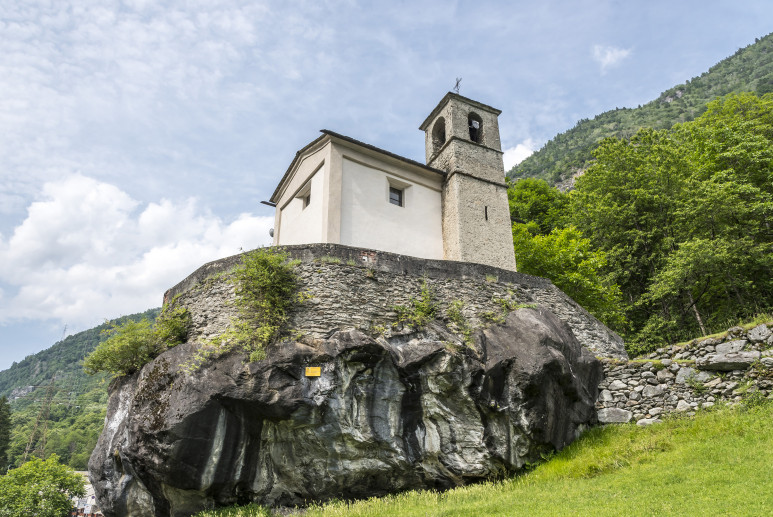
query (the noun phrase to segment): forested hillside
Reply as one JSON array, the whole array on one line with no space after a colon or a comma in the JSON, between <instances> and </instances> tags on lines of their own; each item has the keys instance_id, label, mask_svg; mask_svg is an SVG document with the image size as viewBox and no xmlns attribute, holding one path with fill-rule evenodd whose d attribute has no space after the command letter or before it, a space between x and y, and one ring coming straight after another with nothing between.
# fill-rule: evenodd
<instances>
[{"instance_id":1,"label":"forested hillside","mask_svg":"<svg viewBox=\"0 0 773 517\"><path fill-rule=\"evenodd\" d=\"M12 420L10 443L7 455L9 464L18 465L25 452L31 435L35 434L31 448L39 454L41 445L45 443L44 453L46 457L53 453L59 454L62 462L83 471L102 428L107 399L107 385L109 378L104 375L89 376L83 372L83 360L105 336L100 335L109 325L105 324L67 337L51 347L14 364L8 369L0 372L0 397L7 396L10 401ZM138 320L144 317L154 320L160 309L152 309L142 313L115 319L117 324L128 319ZM40 409L49 406L48 418L43 419L44 413ZM6 465L0 465L0 471L4 471Z\"/></svg>"},{"instance_id":2,"label":"forested hillside","mask_svg":"<svg viewBox=\"0 0 773 517\"><path fill-rule=\"evenodd\" d=\"M773 103L773 94L758 96L748 93L730 95L711 102L703 116L667 130L642 129L630 139L607 138L592 152L595 160L570 193L562 193L539 179L517 181L509 190L516 257L519 271L547 277L595 315L624 334L629 354L648 352L664 344L721 330L738 322L773 310Z\"/></svg>"},{"instance_id":3,"label":"forested hillside","mask_svg":"<svg viewBox=\"0 0 773 517\"><path fill-rule=\"evenodd\" d=\"M585 119L578 121L574 128L558 135L547 143L538 151L508 172L509 178L541 178L553 184L570 177L578 170L585 169L592 158L591 152L604 137L630 138L641 128L667 129L678 123L692 120L702 114L711 100L730 93L755 92L761 95L773 91L773 32L752 44L739 50L732 56L720 62L701 75L662 93L656 100L634 109L622 108L600 114L591 120Z\"/></svg>"}]
</instances>

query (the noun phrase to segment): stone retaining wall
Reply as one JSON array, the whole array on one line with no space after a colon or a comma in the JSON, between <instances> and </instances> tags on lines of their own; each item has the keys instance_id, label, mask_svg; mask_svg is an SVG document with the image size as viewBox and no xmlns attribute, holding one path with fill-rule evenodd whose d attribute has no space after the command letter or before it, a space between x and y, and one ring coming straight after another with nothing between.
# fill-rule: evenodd
<instances>
[{"instance_id":1,"label":"stone retaining wall","mask_svg":"<svg viewBox=\"0 0 773 517\"><path fill-rule=\"evenodd\" d=\"M377 333L398 319L393 307L399 305L410 306L411 300L419 297L424 283L430 286L439 305L441 316L445 315L449 305L457 301L462 302L462 313L469 325L476 327L491 324L491 317L502 317L504 304L533 304L549 310L569 325L579 342L600 357L627 358L621 338L606 327L546 279L484 265L451 261L422 259L389 253L332 244L315 244L282 248L292 257L301 260L295 269L300 281L300 288L307 298L293 315L289 326L296 332L316 337L326 337L336 331L356 328ZM235 313L233 308L234 288L227 273L240 262L242 256L238 255L206 264L165 294L165 301L177 296L180 303L189 308L192 316L194 337L204 339L217 336L226 329Z\"/></svg>"},{"instance_id":2,"label":"stone retaining wall","mask_svg":"<svg viewBox=\"0 0 773 517\"><path fill-rule=\"evenodd\" d=\"M621 423L633 420L642 425L656 422L661 414L672 412L683 412L691 415L699 409L710 407L720 401L735 403L755 392L764 397L773 398L773 323L760 325L748 330L741 327L730 328L722 337L697 339L684 346L672 346L660 349L644 358L623 362L604 359L605 378L600 385L600 394L596 405L600 423Z\"/></svg>"}]
</instances>

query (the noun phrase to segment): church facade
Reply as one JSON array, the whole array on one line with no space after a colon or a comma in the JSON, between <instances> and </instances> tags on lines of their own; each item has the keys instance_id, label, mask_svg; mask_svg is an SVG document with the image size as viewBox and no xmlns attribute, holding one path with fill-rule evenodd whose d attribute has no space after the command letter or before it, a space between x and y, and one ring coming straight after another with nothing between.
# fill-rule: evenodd
<instances>
[{"instance_id":1,"label":"church facade","mask_svg":"<svg viewBox=\"0 0 773 517\"><path fill-rule=\"evenodd\" d=\"M328 130L297 153L270 199L275 208L274 245L286 245L317 243L333 243L385 251L423 258L452 260L479 263L515 271L515 262L498 124L499 110L449 91L420 126L425 133L426 164L423 164Z\"/></svg>"}]
</instances>

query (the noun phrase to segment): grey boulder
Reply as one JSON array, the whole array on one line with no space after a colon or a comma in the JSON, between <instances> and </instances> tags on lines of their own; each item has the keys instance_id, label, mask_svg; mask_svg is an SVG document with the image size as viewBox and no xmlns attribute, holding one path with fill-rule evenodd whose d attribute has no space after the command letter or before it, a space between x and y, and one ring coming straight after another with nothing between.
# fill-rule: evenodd
<instances>
[{"instance_id":1,"label":"grey boulder","mask_svg":"<svg viewBox=\"0 0 773 517\"><path fill-rule=\"evenodd\" d=\"M269 347L265 361L246 363L243 353L230 353L191 372L185 368L196 347L193 342L176 346L143 367L138 373L112 382L105 427L89 463L90 477L105 516L187 516L204 508L256 502L268 505L299 505L336 498L362 498L411 489L451 487L516 472L546 452L566 447L586 426L596 423L595 399L603 368L590 352L581 347L568 327L547 310L520 309L509 314L504 324L476 332L473 350L463 345L441 325L389 339L375 339L357 330L335 332L325 340L287 341ZM307 366L320 367L319 377L306 377Z\"/></svg>"}]
</instances>

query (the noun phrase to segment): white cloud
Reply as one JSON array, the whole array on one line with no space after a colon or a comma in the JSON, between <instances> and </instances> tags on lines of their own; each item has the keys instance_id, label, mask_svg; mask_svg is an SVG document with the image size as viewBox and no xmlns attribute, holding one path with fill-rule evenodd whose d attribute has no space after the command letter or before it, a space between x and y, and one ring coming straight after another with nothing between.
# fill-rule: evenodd
<instances>
[{"instance_id":1,"label":"white cloud","mask_svg":"<svg viewBox=\"0 0 773 517\"><path fill-rule=\"evenodd\" d=\"M93 325L104 319L160 305L164 291L206 262L269 243L268 229L272 226L273 218L243 214L231 222L226 222L197 206L193 199L179 203L165 199L157 203L141 204L115 186L80 175L73 175L62 180L45 183L39 200L28 206L26 218L7 239L0 235L0 281L4 287L0 303L0 323L21 320L54 318L77 327Z\"/></svg>"},{"instance_id":2,"label":"white cloud","mask_svg":"<svg viewBox=\"0 0 773 517\"><path fill-rule=\"evenodd\" d=\"M631 49L624 49L611 46L594 45L593 50L593 57L600 65L601 73L604 74L608 68L615 66L631 54Z\"/></svg>"},{"instance_id":3,"label":"white cloud","mask_svg":"<svg viewBox=\"0 0 773 517\"><path fill-rule=\"evenodd\" d=\"M531 138L528 138L514 147L506 149L503 156L505 171L509 171L513 167L531 155L537 149L537 142Z\"/></svg>"}]
</instances>

